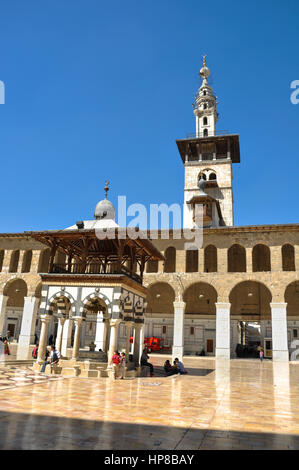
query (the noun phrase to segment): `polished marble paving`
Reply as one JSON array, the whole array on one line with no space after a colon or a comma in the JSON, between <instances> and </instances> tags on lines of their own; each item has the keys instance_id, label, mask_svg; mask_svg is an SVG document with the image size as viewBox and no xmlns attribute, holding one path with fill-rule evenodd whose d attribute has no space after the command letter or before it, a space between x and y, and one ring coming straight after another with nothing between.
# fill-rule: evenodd
<instances>
[{"instance_id":1,"label":"polished marble paving","mask_svg":"<svg viewBox=\"0 0 299 470\"><path fill-rule=\"evenodd\" d=\"M184 363L188 370L189 375L164 377L160 373L152 378L145 378L121 380L82 378L60 378L35 374L28 367L12 369L7 366L0 366L0 386L7 387L0 389L0 449L168 449L299 449L299 364L285 364L254 360L239 360L223 361L210 358L193 358L185 357ZM163 364L165 356L151 356L154 365Z\"/></svg>"}]
</instances>

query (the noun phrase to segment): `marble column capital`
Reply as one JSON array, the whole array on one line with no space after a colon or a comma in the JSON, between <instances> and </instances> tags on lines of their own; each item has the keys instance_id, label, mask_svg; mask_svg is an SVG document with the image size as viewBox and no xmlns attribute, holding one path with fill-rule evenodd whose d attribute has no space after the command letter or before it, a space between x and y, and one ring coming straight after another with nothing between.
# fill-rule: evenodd
<instances>
[{"instance_id":1,"label":"marble column capital","mask_svg":"<svg viewBox=\"0 0 299 470\"><path fill-rule=\"evenodd\" d=\"M121 323L121 319L111 319L110 322L110 327L116 327Z\"/></svg>"},{"instance_id":2,"label":"marble column capital","mask_svg":"<svg viewBox=\"0 0 299 470\"><path fill-rule=\"evenodd\" d=\"M52 315L44 314L43 315L39 315L41 316L39 317L42 323L49 323L52 317Z\"/></svg>"},{"instance_id":3,"label":"marble column capital","mask_svg":"<svg viewBox=\"0 0 299 470\"><path fill-rule=\"evenodd\" d=\"M174 309L184 309L186 305L186 303L185 302L176 300L176 301L173 302Z\"/></svg>"},{"instance_id":4,"label":"marble column capital","mask_svg":"<svg viewBox=\"0 0 299 470\"><path fill-rule=\"evenodd\" d=\"M280 308L286 309L287 307L287 303L285 302L274 302L272 303L271 301L270 305L271 309L275 309L277 308L282 309Z\"/></svg>"},{"instance_id":5,"label":"marble column capital","mask_svg":"<svg viewBox=\"0 0 299 470\"><path fill-rule=\"evenodd\" d=\"M73 322L74 320L75 325L80 325L82 323L83 319L83 317L79 316L76 316L72 317Z\"/></svg>"}]
</instances>

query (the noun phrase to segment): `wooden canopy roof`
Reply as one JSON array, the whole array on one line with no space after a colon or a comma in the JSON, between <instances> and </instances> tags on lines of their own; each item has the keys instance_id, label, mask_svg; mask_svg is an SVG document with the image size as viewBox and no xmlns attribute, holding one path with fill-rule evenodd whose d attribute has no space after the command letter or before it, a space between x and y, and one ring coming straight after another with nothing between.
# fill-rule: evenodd
<instances>
[{"instance_id":1,"label":"wooden canopy roof","mask_svg":"<svg viewBox=\"0 0 299 470\"><path fill-rule=\"evenodd\" d=\"M145 262L151 260L164 260L163 256L148 238L139 238L133 239L127 236L122 240L118 229L113 229L114 237L109 238L109 229L107 229L107 237L104 239L99 239L96 235L95 230L85 230L87 229L73 230L43 231L27 232L25 233L44 244L57 249L80 259L93 258L103 258L103 257L119 259L120 253L122 257L131 257L133 250L136 261L142 258Z\"/></svg>"}]
</instances>

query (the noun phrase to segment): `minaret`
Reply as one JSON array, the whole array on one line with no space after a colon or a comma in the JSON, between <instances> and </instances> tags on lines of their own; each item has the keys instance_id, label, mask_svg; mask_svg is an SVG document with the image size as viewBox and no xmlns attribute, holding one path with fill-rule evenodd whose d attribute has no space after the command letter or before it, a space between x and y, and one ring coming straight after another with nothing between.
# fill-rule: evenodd
<instances>
[{"instance_id":1,"label":"minaret","mask_svg":"<svg viewBox=\"0 0 299 470\"><path fill-rule=\"evenodd\" d=\"M195 221L195 210L196 204L201 204L203 208L204 227L234 226L233 218L232 163L240 162L239 135L231 134L227 131L216 131L216 125L218 118L216 97L208 83L210 71L206 64L206 56L204 56L200 75L203 79L202 84L197 92L193 106L196 122L196 134L190 135L185 138L176 141L185 169L184 208L184 227L193 229Z\"/></svg>"},{"instance_id":2,"label":"minaret","mask_svg":"<svg viewBox=\"0 0 299 470\"><path fill-rule=\"evenodd\" d=\"M200 75L203 79L202 84L197 93L195 97L195 102L193 105L194 113L196 117L196 136L199 137L212 136L216 135L216 125L218 118L216 97L213 93L212 88L208 84L208 78L210 74L210 71L206 64L206 56L203 56L203 66L200 71Z\"/></svg>"}]
</instances>

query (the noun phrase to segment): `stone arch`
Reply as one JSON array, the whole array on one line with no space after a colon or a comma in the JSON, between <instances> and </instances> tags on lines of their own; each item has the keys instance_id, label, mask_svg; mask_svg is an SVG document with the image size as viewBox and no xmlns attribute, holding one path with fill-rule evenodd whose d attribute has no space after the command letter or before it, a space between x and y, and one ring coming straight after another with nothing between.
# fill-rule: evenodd
<instances>
[{"instance_id":1,"label":"stone arch","mask_svg":"<svg viewBox=\"0 0 299 470\"><path fill-rule=\"evenodd\" d=\"M173 314L174 312L173 302L175 301L175 292L173 288L168 283L164 282L159 282L152 284L148 287L147 300L147 306L146 311L149 313L169 313Z\"/></svg>"},{"instance_id":2,"label":"stone arch","mask_svg":"<svg viewBox=\"0 0 299 470\"><path fill-rule=\"evenodd\" d=\"M165 251L164 255L165 257L164 268L164 272L167 273L174 273L176 270L176 249L173 247L168 247Z\"/></svg>"},{"instance_id":3,"label":"stone arch","mask_svg":"<svg viewBox=\"0 0 299 470\"><path fill-rule=\"evenodd\" d=\"M286 287L284 297L287 304L287 315L290 316L299 316L299 281L295 281L291 283Z\"/></svg>"},{"instance_id":4,"label":"stone arch","mask_svg":"<svg viewBox=\"0 0 299 470\"><path fill-rule=\"evenodd\" d=\"M217 248L213 245L208 245L204 250L204 272L217 272Z\"/></svg>"},{"instance_id":5,"label":"stone arch","mask_svg":"<svg viewBox=\"0 0 299 470\"><path fill-rule=\"evenodd\" d=\"M16 273L18 269L19 258L20 254L20 250L14 250L11 254L9 268L9 272L12 273Z\"/></svg>"},{"instance_id":6,"label":"stone arch","mask_svg":"<svg viewBox=\"0 0 299 470\"><path fill-rule=\"evenodd\" d=\"M266 245L262 244L258 244L253 247L252 254L252 266L253 272L260 272L271 271L271 261L270 248Z\"/></svg>"},{"instance_id":7,"label":"stone arch","mask_svg":"<svg viewBox=\"0 0 299 470\"><path fill-rule=\"evenodd\" d=\"M285 244L281 247L282 261L282 270L285 271L295 271L295 253L294 246L290 244Z\"/></svg>"},{"instance_id":8,"label":"stone arch","mask_svg":"<svg viewBox=\"0 0 299 470\"><path fill-rule=\"evenodd\" d=\"M233 244L228 250L228 272L246 272L246 251L244 247L239 244Z\"/></svg>"},{"instance_id":9,"label":"stone arch","mask_svg":"<svg viewBox=\"0 0 299 470\"><path fill-rule=\"evenodd\" d=\"M2 271L4 258L5 252L5 250L0 250L0 272Z\"/></svg>"},{"instance_id":10,"label":"stone arch","mask_svg":"<svg viewBox=\"0 0 299 470\"><path fill-rule=\"evenodd\" d=\"M67 292L61 290L53 295L49 300L46 309L46 314L50 314L51 315L53 314L53 310L52 308L54 305L58 300L58 299L65 298L69 302L68 315L71 316L75 316L76 312L75 303L75 301L71 294Z\"/></svg>"},{"instance_id":11,"label":"stone arch","mask_svg":"<svg viewBox=\"0 0 299 470\"><path fill-rule=\"evenodd\" d=\"M231 315L255 316L258 320L262 318L270 318L271 312L270 303L272 300L272 294L269 288L264 284L258 281L252 280L238 282L229 293L229 301L231 304Z\"/></svg>"},{"instance_id":12,"label":"stone arch","mask_svg":"<svg viewBox=\"0 0 299 470\"><path fill-rule=\"evenodd\" d=\"M24 273L29 273L31 268L32 256L32 250L26 250L23 255L22 267L21 272Z\"/></svg>"},{"instance_id":13,"label":"stone arch","mask_svg":"<svg viewBox=\"0 0 299 470\"><path fill-rule=\"evenodd\" d=\"M61 295L55 296L48 304L46 313L49 315L56 316L59 314L63 315L64 317L68 317L72 316L70 314L72 309L72 305L68 297L63 294Z\"/></svg>"},{"instance_id":14,"label":"stone arch","mask_svg":"<svg viewBox=\"0 0 299 470\"><path fill-rule=\"evenodd\" d=\"M218 296L216 289L210 284L203 282L198 282L192 284L186 288L184 292L183 299L186 304L185 313L188 314L201 314L216 315L216 304Z\"/></svg>"},{"instance_id":15,"label":"stone arch","mask_svg":"<svg viewBox=\"0 0 299 470\"><path fill-rule=\"evenodd\" d=\"M40 252L38 268L38 273L46 273L49 271L49 267L50 257L51 252L50 248L45 248Z\"/></svg>"},{"instance_id":16,"label":"stone arch","mask_svg":"<svg viewBox=\"0 0 299 470\"><path fill-rule=\"evenodd\" d=\"M18 278L14 278L7 282L3 290L3 295L8 296L7 307L16 307L23 308L24 306L24 297L26 297L28 292L28 287L26 282L22 279Z\"/></svg>"},{"instance_id":17,"label":"stone arch","mask_svg":"<svg viewBox=\"0 0 299 470\"><path fill-rule=\"evenodd\" d=\"M85 306L90 304L97 299L103 304L104 304L106 308L106 311L110 316L112 312L112 306L110 301L108 297L100 292L95 292L88 295L82 300L80 308L80 312L83 316Z\"/></svg>"}]
</instances>

